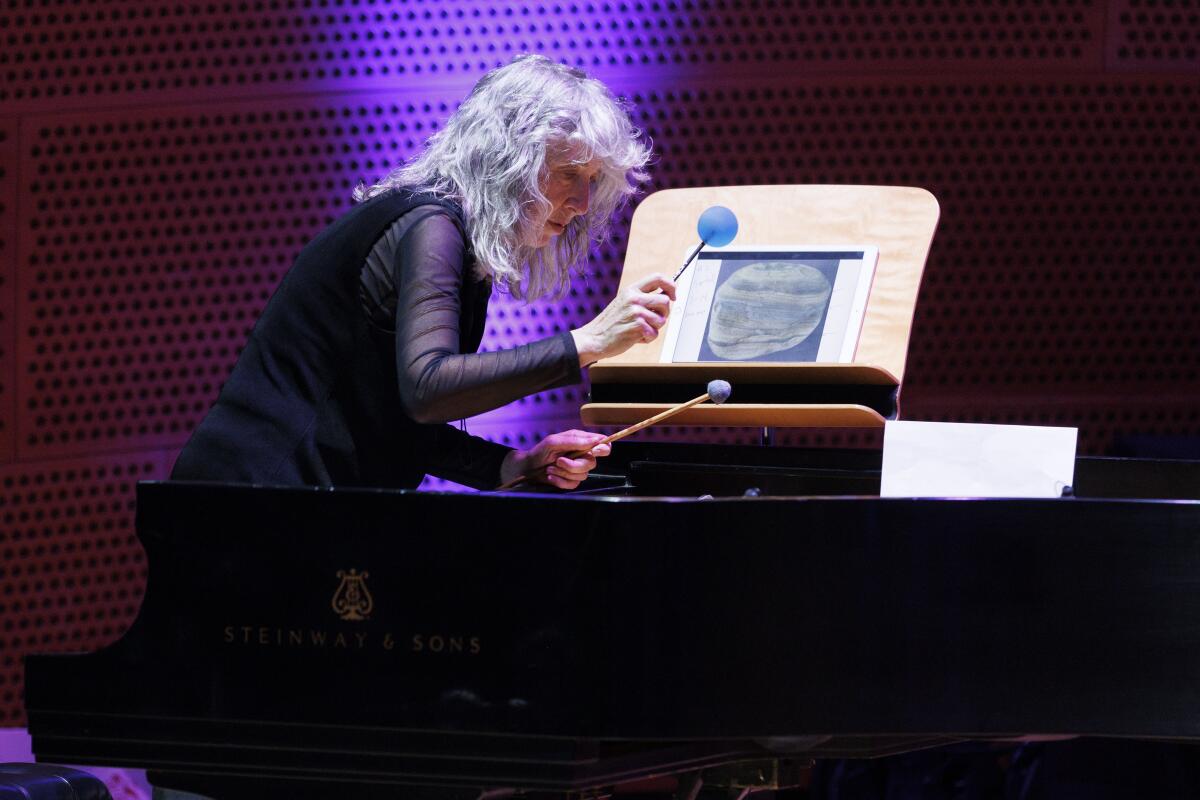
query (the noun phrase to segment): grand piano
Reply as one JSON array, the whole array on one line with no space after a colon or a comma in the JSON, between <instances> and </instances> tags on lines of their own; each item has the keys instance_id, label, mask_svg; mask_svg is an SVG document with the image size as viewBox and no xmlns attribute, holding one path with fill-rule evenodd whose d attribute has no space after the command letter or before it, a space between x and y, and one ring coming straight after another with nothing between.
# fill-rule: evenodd
<instances>
[{"instance_id":1,"label":"grand piano","mask_svg":"<svg viewBox=\"0 0 1200 800\"><path fill-rule=\"evenodd\" d=\"M601 475L571 494L455 494L149 482L138 486L137 530L148 557L149 581L141 612L124 638L97 653L29 657L26 702L34 752L43 761L147 768L154 783L222 798L339 796L468 798L547 793L599 796L656 776L676 776L684 798L701 786L736 792L793 785L811 759L871 757L954 742L1040 735L1196 739L1200 731L1200 462L1078 459L1073 496L1047 500L880 499L878 452L621 443Z\"/></svg>"}]
</instances>

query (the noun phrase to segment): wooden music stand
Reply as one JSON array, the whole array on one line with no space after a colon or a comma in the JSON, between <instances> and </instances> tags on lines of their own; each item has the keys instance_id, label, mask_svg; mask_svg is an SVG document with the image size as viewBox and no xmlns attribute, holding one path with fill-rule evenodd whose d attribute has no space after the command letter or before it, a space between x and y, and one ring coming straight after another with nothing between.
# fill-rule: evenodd
<instances>
[{"instance_id":1,"label":"wooden music stand","mask_svg":"<svg viewBox=\"0 0 1200 800\"><path fill-rule=\"evenodd\" d=\"M898 400L919 284L939 216L938 201L926 190L914 187L810 185L712 187L665 190L649 195L634 212L620 289L658 272L673 276L687 251L698 242L696 223L702 212L713 205L727 206L738 216L739 230L734 245L855 244L878 246L879 256L853 363L783 363L735 362L659 363L663 336L591 367L592 399L580 409L585 425L623 425L634 423L702 393L709 379L725 379L733 385L732 399L722 405L701 404L670 419L676 425L790 427L879 427L898 416Z\"/></svg>"}]
</instances>

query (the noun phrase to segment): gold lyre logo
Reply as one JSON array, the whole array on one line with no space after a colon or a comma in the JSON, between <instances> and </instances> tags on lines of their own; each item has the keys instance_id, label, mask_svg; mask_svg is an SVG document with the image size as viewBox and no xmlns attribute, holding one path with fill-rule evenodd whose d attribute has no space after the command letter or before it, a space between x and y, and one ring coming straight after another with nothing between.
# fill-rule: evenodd
<instances>
[{"instance_id":1,"label":"gold lyre logo","mask_svg":"<svg viewBox=\"0 0 1200 800\"><path fill-rule=\"evenodd\" d=\"M359 574L356 570L352 569L348 571L338 570L336 574L340 581L332 599L332 607L342 620L351 621L359 621L367 619L373 607L373 600L366 586L366 579L370 574L365 571Z\"/></svg>"}]
</instances>

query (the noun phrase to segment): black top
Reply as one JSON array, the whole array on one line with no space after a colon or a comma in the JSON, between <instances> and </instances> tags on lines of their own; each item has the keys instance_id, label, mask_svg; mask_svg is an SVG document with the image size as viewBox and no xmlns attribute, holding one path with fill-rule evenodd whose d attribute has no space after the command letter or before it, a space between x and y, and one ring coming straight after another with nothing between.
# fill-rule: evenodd
<instances>
[{"instance_id":1,"label":"black top","mask_svg":"<svg viewBox=\"0 0 1200 800\"><path fill-rule=\"evenodd\" d=\"M579 381L578 356L569 332L505 351L475 353L483 334L491 281L476 279L459 209L448 201L396 191L366 201L327 228L305 247L263 312L216 403L182 451L171 476L175 479L292 485L416 487L426 473L485 489L498 484L500 462L509 450L441 423L492 410L527 394ZM396 244L392 272L395 300L394 324L385 327L364 305L363 277L366 257L398 218L421 206L438 208L412 222Z\"/></svg>"}]
</instances>

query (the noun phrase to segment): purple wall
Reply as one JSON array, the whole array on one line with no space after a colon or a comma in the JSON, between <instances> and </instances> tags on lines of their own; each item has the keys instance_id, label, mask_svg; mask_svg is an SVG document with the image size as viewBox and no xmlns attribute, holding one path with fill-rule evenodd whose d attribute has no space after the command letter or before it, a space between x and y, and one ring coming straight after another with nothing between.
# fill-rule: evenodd
<instances>
[{"instance_id":1,"label":"purple wall","mask_svg":"<svg viewBox=\"0 0 1200 800\"><path fill-rule=\"evenodd\" d=\"M584 67L633 100L659 155L650 189L729 183L863 183L923 185L940 200L944 217L929 260L911 344L904 400L905 418L1079 425L1081 451L1102 454L1129 435L1200 435L1200 281L1196 276L1200 207L1200 17L1182 4L1128 0L956 4L923 2L476 3L472 2L89 3L33 1L0 12L0 626L0 724L20 724L20 655L31 650L91 649L115 638L137 612L145 565L132 533L133 481L165 476L175 453L213 399L256 315L303 242L349 206L350 189L413 154L482 72L520 52L535 51ZM618 283L626 224L593 259L590 276L562 303L494 302L485 347L497 349L579 325L605 305ZM469 424L473 432L517 445L577 423L582 388L538 395ZM871 446L879 439L859 432L786 432L784 442ZM645 435L749 441L754 432L666 429Z\"/></svg>"}]
</instances>

